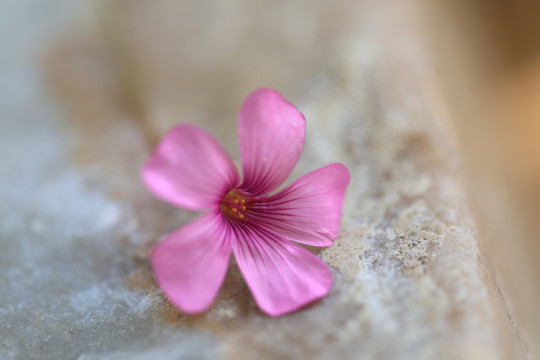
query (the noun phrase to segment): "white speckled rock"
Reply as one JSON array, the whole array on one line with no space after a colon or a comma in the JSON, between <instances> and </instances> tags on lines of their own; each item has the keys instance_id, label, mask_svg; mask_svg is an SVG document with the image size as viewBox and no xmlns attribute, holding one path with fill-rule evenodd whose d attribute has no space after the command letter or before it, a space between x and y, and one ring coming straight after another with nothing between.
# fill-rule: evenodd
<instances>
[{"instance_id":1,"label":"white speckled rock","mask_svg":"<svg viewBox=\"0 0 540 360\"><path fill-rule=\"evenodd\" d=\"M11 359L307 359L505 359L525 356L478 249L474 223L459 178L459 160L443 108L432 84L429 58L419 38L413 6L363 1L314 2L230 2L118 1L106 4L94 13L90 0L85 10L65 1L56 3L57 17L39 17L40 1L34 0L23 6L12 0L0 5L0 21L9 10L18 20L3 26L21 38L17 42L3 33L1 45L19 44L20 49L5 59L8 81L0 82L0 152L3 161L0 170L0 282L0 357ZM159 237L192 219L193 214L167 206L148 194L139 180L139 169L159 135L176 122L196 122L213 132L238 159L235 118L243 96L260 85L277 88L308 117L306 148L293 177L334 161L346 163L352 175L343 212L341 235L333 247L315 251L333 269L335 285L328 297L292 315L274 319L259 312L234 262L213 307L205 314L187 317L169 305L154 283L148 264L148 252ZM29 62L35 51L46 50L45 68ZM55 102L44 89L43 77L61 99ZM60 42L51 39L61 25L64 33ZM67 21L72 15L85 20L81 26Z\"/></svg>"}]
</instances>

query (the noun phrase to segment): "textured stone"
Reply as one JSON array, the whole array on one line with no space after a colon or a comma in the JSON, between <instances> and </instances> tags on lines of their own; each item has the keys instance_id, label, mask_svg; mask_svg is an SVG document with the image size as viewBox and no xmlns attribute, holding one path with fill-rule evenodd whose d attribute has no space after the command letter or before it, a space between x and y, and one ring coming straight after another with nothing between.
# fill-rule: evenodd
<instances>
[{"instance_id":1,"label":"textured stone","mask_svg":"<svg viewBox=\"0 0 540 360\"><path fill-rule=\"evenodd\" d=\"M35 52L39 34L50 34L76 12L84 25L65 24L63 39L46 42L46 59L41 70L60 101L53 101L35 73L35 64L18 64L29 56L24 50L7 62L11 71L25 65L20 76L2 86L1 112L3 119L0 146L4 159L0 180L0 245L0 272L4 290L0 294L0 356L21 359L75 358L84 359L297 358L342 359L372 358L383 359L495 359L525 356L507 319L507 313L479 253L475 228L459 178L460 166L451 129L432 82L431 63L419 38L414 6L372 2L227 2L119 1L103 4L94 19L91 5L80 11L66 1L55 5L65 11L50 26L34 12L41 4L36 0L25 8L12 1L19 17L44 23L29 33L25 47ZM166 205L149 195L139 180L139 169L160 135L175 122L195 122L213 132L238 159L235 118L243 96L260 85L277 88L305 114L308 121L305 151L292 178L336 160L347 164L352 176L344 207L341 233L333 247L314 251L333 269L335 285L328 297L291 315L274 320L258 310L234 262L213 307L203 315L185 316L168 304L153 281L147 256L159 237L189 221L196 215ZM30 89L13 93L13 84L26 84ZM22 29L21 22L10 24L12 29Z\"/></svg>"}]
</instances>

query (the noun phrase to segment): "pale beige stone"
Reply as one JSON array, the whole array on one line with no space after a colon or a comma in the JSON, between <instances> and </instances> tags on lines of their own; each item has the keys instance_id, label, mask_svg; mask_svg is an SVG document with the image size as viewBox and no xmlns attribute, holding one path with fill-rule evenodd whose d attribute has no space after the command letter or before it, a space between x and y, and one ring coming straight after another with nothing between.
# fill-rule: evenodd
<instances>
[{"instance_id":1,"label":"pale beige stone","mask_svg":"<svg viewBox=\"0 0 540 360\"><path fill-rule=\"evenodd\" d=\"M21 124L10 124L1 147L21 156L35 170L25 174L2 209L1 272L8 275L7 295L0 294L1 354L9 358L152 359L204 358L241 359L500 359L525 357L496 287L478 249L476 230L461 183L459 158L446 112L432 82L432 63L420 38L414 6L395 2L355 1L321 2L180 2L161 0L103 2L94 23L77 28L47 49L46 73L65 110L63 117L51 113L43 126L37 114L29 113L30 133ZM146 191L139 178L139 169L161 134L175 122L195 122L213 132L238 161L235 119L243 96L262 85L277 88L305 114L308 122L305 151L292 178L336 160L347 165L352 175L343 210L341 233L333 247L314 251L333 269L335 284L330 295L298 312L278 319L270 318L258 310L234 261L213 307L203 315L185 316L168 304L154 283L147 259L153 245L161 236L190 220L195 215L163 204ZM9 162L8 172L22 172L19 162ZM24 193L39 193L38 206L29 206L33 198ZM12 206L20 210L20 217L9 216Z\"/></svg>"}]
</instances>

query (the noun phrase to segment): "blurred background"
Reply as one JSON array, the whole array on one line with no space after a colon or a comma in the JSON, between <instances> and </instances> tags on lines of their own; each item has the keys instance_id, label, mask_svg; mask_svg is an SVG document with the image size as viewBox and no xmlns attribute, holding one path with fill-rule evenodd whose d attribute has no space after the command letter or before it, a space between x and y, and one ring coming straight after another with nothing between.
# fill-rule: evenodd
<instances>
[{"instance_id":1,"label":"blurred background","mask_svg":"<svg viewBox=\"0 0 540 360\"><path fill-rule=\"evenodd\" d=\"M79 1L5 0L0 5L0 194L0 267L5 290L0 295L0 355L18 359L67 357L83 359L156 358L236 358L250 355L265 358L440 358L444 359L533 358L540 355L540 241L540 3L536 1L368 1L197 1ZM258 312L236 268L231 269L216 305L207 315L186 318L170 307L153 284L146 258L159 237L195 216L166 206L149 196L137 177L141 164L166 130L178 122L195 122L217 136L237 162L236 117L241 102L250 91L262 86L275 88L300 109L308 119L306 148L293 177L333 161L345 162L353 176L344 213L341 243L318 254L335 269L336 287L329 299L296 315L271 322ZM281 351L270 344L283 343ZM146 351L136 350L139 341Z\"/></svg>"},{"instance_id":2,"label":"blurred background","mask_svg":"<svg viewBox=\"0 0 540 360\"><path fill-rule=\"evenodd\" d=\"M540 313L534 310L540 302L540 263L537 258L540 251L540 42L540 3L533 1L506 2L502 1L459 1L440 3L436 5L425 3L424 18L429 30L428 36L437 66L437 71L454 124L459 133L462 157L466 165L470 193L480 227L482 244L496 277L500 279L510 301L510 306L524 326L531 331L529 340L536 356L539 356Z\"/></svg>"}]
</instances>

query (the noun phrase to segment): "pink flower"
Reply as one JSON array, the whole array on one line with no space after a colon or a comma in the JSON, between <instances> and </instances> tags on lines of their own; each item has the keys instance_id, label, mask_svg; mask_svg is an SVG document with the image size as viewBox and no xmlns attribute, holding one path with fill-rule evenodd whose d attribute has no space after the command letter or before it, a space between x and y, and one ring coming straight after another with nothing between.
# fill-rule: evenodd
<instances>
[{"instance_id":1,"label":"pink flower","mask_svg":"<svg viewBox=\"0 0 540 360\"><path fill-rule=\"evenodd\" d=\"M260 89L249 95L244 102L239 116L238 131L244 177L242 181L230 157L210 134L193 125L178 125L168 132L144 167L143 178L149 189L158 197L180 207L205 212L202 216L165 237L154 249L151 260L157 282L173 304L186 313L201 313L211 305L224 279L232 251L258 306L270 316L279 316L298 309L310 302L325 296L332 286L332 274L325 264L309 251L292 242L322 247L330 246L338 234L342 204L346 187L349 181L349 172L343 164L335 163L310 172L275 194L270 194L287 179L298 160L303 149L305 130L305 117L277 92L270 89Z\"/></svg>"}]
</instances>

